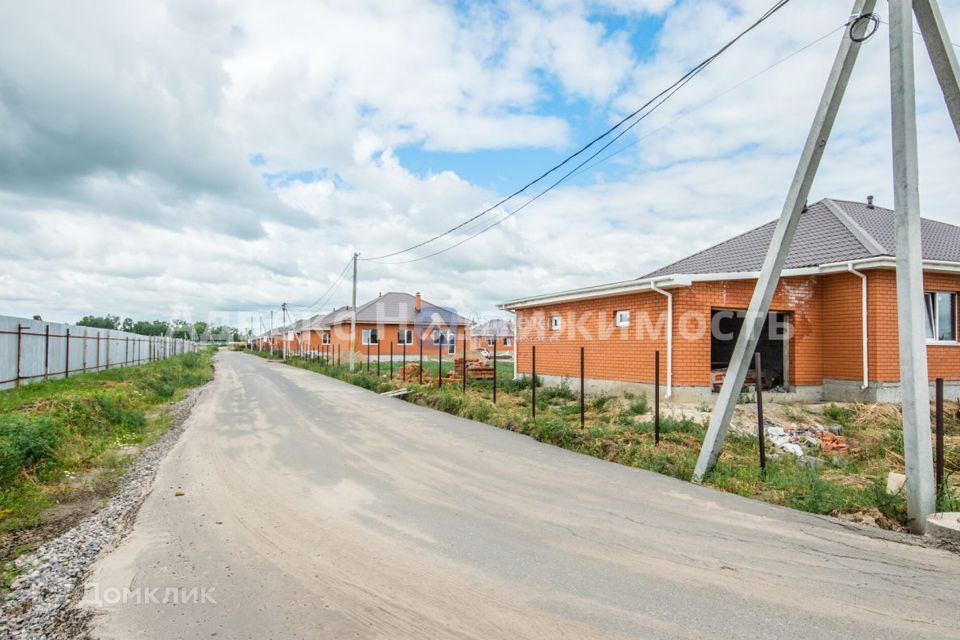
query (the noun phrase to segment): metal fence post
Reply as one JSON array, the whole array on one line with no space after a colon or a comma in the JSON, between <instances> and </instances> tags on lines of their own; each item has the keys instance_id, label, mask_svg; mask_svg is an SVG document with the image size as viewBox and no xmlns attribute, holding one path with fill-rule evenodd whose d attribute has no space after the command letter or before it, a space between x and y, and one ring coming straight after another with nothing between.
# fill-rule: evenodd
<instances>
[{"instance_id":1,"label":"metal fence post","mask_svg":"<svg viewBox=\"0 0 960 640\"><path fill-rule=\"evenodd\" d=\"M463 345L462 352L462 390L465 394L467 386L467 365L466 367L467 345L466 335L464 331Z\"/></svg>"},{"instance_id":2,"label":"metal fence post","mask_svg":"<svg viewBox=\"0 0 960 640\"><path fill-rule=\"evenodd\" d=\"M367 348L367 358L366 367L368 374L370 370L370 364L371 346L368 339Z\"/></svg>"},{"instance_id":3,"label":"metal fence post","mask_svg":"<svg viewBox=\"0 0 960 640\"><path fill-rule=\"evenodd\" d=\"M66 344L65 351L65 369L64 376L65 378L69 377L69 373L70 343L70 332L69 328L66 328L65 335L65 340Z\"/></svg>"},{"instance_id":4,"label":"metal fence post","mask_svg":"<svg viewBox=\"0 0 960 640\"><path fill-rule=\"evenodd\" d=\"M419 338L419 384L423 385L423 337L422 332Z\"/></svg>"},{"instance_id":5,"label":"metal fence post","mask_svg":"<svg viewBox=\"0 0 960 640\"><path fill-rule=\"evenodd\" d=\"M45 328L45 335L44 358L44 380L47 380L49 375L49 357L50 327L48 323Z\"/></svg>"},{"instance_id":6,"label":"metal fence post","mask_svg":"<svg viewBox=\"0 0 960 640\"><path fill-rule=\"evenodd\" d=\"M443 341L441 338L438 345L438 376L437 374L438 386L442 386L442 357Z\"/></svg>"},{"instance_id":7,"label":"metal fence post","mask_svg":"<svg viewBox=\"0 0 960 640\"><path fill-rule=\"evenodd\" d=\"M376 368L378 378L381 376L381 351L379 339L379 335L378 333L377 352L377 366Z\"/></svg>"},{"instance_id":8,"label":"metal fence post","mask_svg":"<svg viewBox=\"0 0 960 640\"><path fill-rule=\"evenodd\" d=\"M402 369L401 373L402 379L405 383L406 377L406 358L407 342L406 335L404 335L404 342L402 348Z\"/></svg>"},{"instance_id":9,"label":"metal fence post","mask_svg":"<svg viewBox=\"0 0 960 640\"><path fill-rule=\"evenodd\" d=\"M389 379L393 380L393 358L394 344L391 340L390 345L389 368Z\"/></svg>"},{"instance_id":10,"label":"metal fence post","mask_svg":"<svg viewBox=\"0 0 960 640\"><path fill-rule=\"evenodd\" d=\"M101 335L99 330L96 337L96 347L95 370L98 371L100 370L100 347ZM86 335L85 338L86 341Z\"/></svg>"},{"instance_id":11,"label":"metal fence post","mask_svg":"<svg viewBox=\"0 0 960 640\"><path fill-rule=\"evenodd\" d=\"M536 366L536 347L535 344L532 348L532 414L532 418L536 420L536 389L537 385Z\"/></svg>"},{"instance_id":12,"label":"metal fence post","mask_svg":"<svg viewBox=\"0 0 960 640\"><path fill-rule=\"evenodd\" d=\"M494 339L493 360L493 403L496 404L497 388L497 340L496 335Z\"/></svg>"},{"instance_id":13,"label":"metal fence post","mask_svg":"<svg viewBox=\"0 0 960 640\"><path fill-rule=\"evenodd\" d=\"M758 351L754 356L755 380L755 387L757 398L758 433L759 453L759 458L761 473L765 475L766 462L765 443L765 435L762 400L762 378L761 357Z\"/></svg>"},{"instance_id":14,"label":"metal fence post","mask_svg":"<svg viewBox=\"0 0 960 640\"><path fill-rule=\"evenodd\" d=\"M17 328L17 337L16 360L16 374L15 387L20 387L21 369L22 335L23 330L23 326L18 323Z\"/></svg>"},{"instance_id":15,"label":"metal fence post","mask_svg":"<svg viewBox=\"0 0 960 640\"><path fill-rule=\"evenodd\" d=\"M654 425L655 445L658 445L660 440L660 354L659 350L655 350L654 393Z\"/></svg>"},{"instance_id":16,"label":"metal fence post","mask_svg":"<svg viewBox=\"0 0 960 640\"><path fill-rule=\"evenodd\" d=\"M580 424L582 430L585 426L585 347L581 345L580 350Z\"/></svg>"},{"instance_id":17,"label":"metal fence post","mask_svg":"<svg viewBox=\"0 0 960 640\"><path fill-rule=\"evenodd\" d=\"M937 496L939 497L944 488L944 382L943 378L937 378L935 387L936 395L935 449L936 455L936 465L935 470L936 488Z\"/></svg>"}]
</instances>

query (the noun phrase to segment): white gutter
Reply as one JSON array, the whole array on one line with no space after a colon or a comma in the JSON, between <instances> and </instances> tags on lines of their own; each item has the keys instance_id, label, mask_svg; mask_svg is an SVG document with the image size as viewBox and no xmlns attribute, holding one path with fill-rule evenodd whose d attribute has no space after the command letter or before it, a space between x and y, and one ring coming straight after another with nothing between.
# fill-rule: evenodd
<instances>
[{"instance_id":1,"label":"white gutter","mask_svg":"<svg viewBox=\"0 0 960 640\"><path fill-rule=\"evenodd\" d=\"M534 307L578 300L615 296L653 290L650 283L656 280L661 288L688 286L696 282L708 282L730 280L757 279L760 272L725 272L723 273L691 274L675 274L640 280L634 280L611 283L579 289L515 299L498 305L498 308L511 311L521 308ZM810 276L823 274L847 272L850 263L861 269L895 269L897 260L892 256L876 256L849 261L822 264L818 266L784 269L780 278ZM952 273L960 273L960 262L936 260L923 260L923 267L925 271Z\"/></svg>"},{"instance_id":2,"label":"white gutter","mask_svg":"<svg viewBox=\"0 0 960 640\"><path fill-rule=\"evenodd\" d=\"M855 269L851 261L848 265L848 271L853 274L861 278L861 298L862 364L863 382L860 389L867 389L869 385L868 366L868 319L867 315L868 311L868 300L867 275Z\"/></svg>"},{"instance_id":3,"label":"white gutter","mask_svg":"<svg viewBox=\"0 0 960 640\"><path fill-rule=\"evenodd\" d=\"M657 286L655 282L651 281L649 285L651 290L667 297L667 335L666 337L667 345L666 349L667 353L667 374L665 398L670 398L672 394L672 342L673 316L672 293L664 290Z\"/></svg>"}]
</instances>

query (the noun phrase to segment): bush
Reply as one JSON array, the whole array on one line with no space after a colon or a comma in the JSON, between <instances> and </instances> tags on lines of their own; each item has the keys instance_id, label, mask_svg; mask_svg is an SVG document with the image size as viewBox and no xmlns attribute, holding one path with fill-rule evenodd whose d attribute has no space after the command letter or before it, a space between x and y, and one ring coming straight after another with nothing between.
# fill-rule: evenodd
<instances>
[{"instance_id":1,"label":"bush","mask_svg":"<svg viewBox=\"0 0 960 640\"><path fill-rule=\"evenodd\" d=\"M183 366L190 369L194 369L200 366L202 360L199 353L190 352L182 355L181 358L181 362Z\"/></svg>"},{"instance_id":2,"label":"bush","mask_svg":"<svg viewBox=\"0 0 960 640\"><path fill-rule=\"evenodd\" d=\"M448 385L442 388L436 400L436 408L441 411L455 415L462 415L466 404L466 397L452 387Z\"/></svg>"},{"instance_id":3,"label":"bush","mask_svg":"<svg viewBox=\"0 0 960 640\"><path fill-rule=\"evenodd\" d=\"M646 395L644 394L637 399L632 401L624 413L629 416L646 414L650 408Z\"/></svg>"},{"instance_id":4,"label":"bush","mask_svg":"<svg viewBox=\"0 0 960 640\"><path fill-rule=\"evenodd\" d=\"M564 400L575 400L578 396L570 388L567 380L563 380L559 386L544 388L538 395L538 401L542 399L545 402L555 399Z\"/></svg>"},{"instance_id":5,"label":"bush","mask_svg":"<svg viewBox=\"0 0 960 640\"><path fill-rule=\"evenodd\" d=\"M591 405L595 411L600 412L605 411L608 403L613 399L612 396L609 396L601 394L592 400Z\"/></svg>"},{"instance_id":6,"label":"bush","mask_svg":"<svg viewBox=\"0 0 960 640\"><path fill-rule=\"evenodd\" d=\"M13 481L23 468L39 463L51 457L60 439L60 434L54 422L47 416L36 417L14 414L2 416L0 424L0 485L8 485Z\"/></svg>"},{"instance_id":7,"label":"bush","mask_svg":"<svg viewBox=\"0 0 960 640\"><path fill-rule=\"evenodd\" d=\"M133 409L123 407L115 400L102 395L95 397L95 401L100 411L104 417L111 425L119 427L130 432L142 432L146 426L146 418L143 412Z\"/></svg>"}]
</instances>

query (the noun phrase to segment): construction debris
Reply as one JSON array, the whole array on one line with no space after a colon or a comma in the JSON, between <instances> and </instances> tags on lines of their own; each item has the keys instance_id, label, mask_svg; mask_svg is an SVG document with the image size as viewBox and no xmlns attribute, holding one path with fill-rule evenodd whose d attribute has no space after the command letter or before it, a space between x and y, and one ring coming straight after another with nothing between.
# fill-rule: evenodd
<instances>
[{"instance_id":1,"label":"construction debris","mask_svg":"<svg viewBox=\"0 0 960 640\"><path fill-rule=\"evenodd\" d=\"M765 431L768 441L776 448L800 457L805 456L805 449L819 449L826 453L832 453L836 455L845 455L849 453L856 453L860 450L849 448L845 437L841 435L843 429L838 425L833 425L826 427L815 423L811 425L801 425L795 424L782 427L777 425L765 419Z\"/></svg>"}]
</instances>

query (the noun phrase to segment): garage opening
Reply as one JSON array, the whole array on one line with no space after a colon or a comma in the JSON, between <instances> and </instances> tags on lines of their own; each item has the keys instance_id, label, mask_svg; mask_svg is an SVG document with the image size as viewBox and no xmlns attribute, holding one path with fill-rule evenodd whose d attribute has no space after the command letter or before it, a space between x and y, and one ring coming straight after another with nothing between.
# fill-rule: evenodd
<instances>
[{"instance_id":1,"label":"garage opening","mask_svg":"<svg viewBox=\"0 0 960 640\"><path fill-rule=\"evenodd\" d=\"M761 388L766 389L788 389L787 372L789 368L789 313L781 312L770 312L765 320L756 351L761 354ZM745 310L711 309L711 384L715 392L719 391L725 377L733 352L735 344L745 318ZM753 385L756 379L752 360L745 384Z\"/></svg>"}]
</instances>

